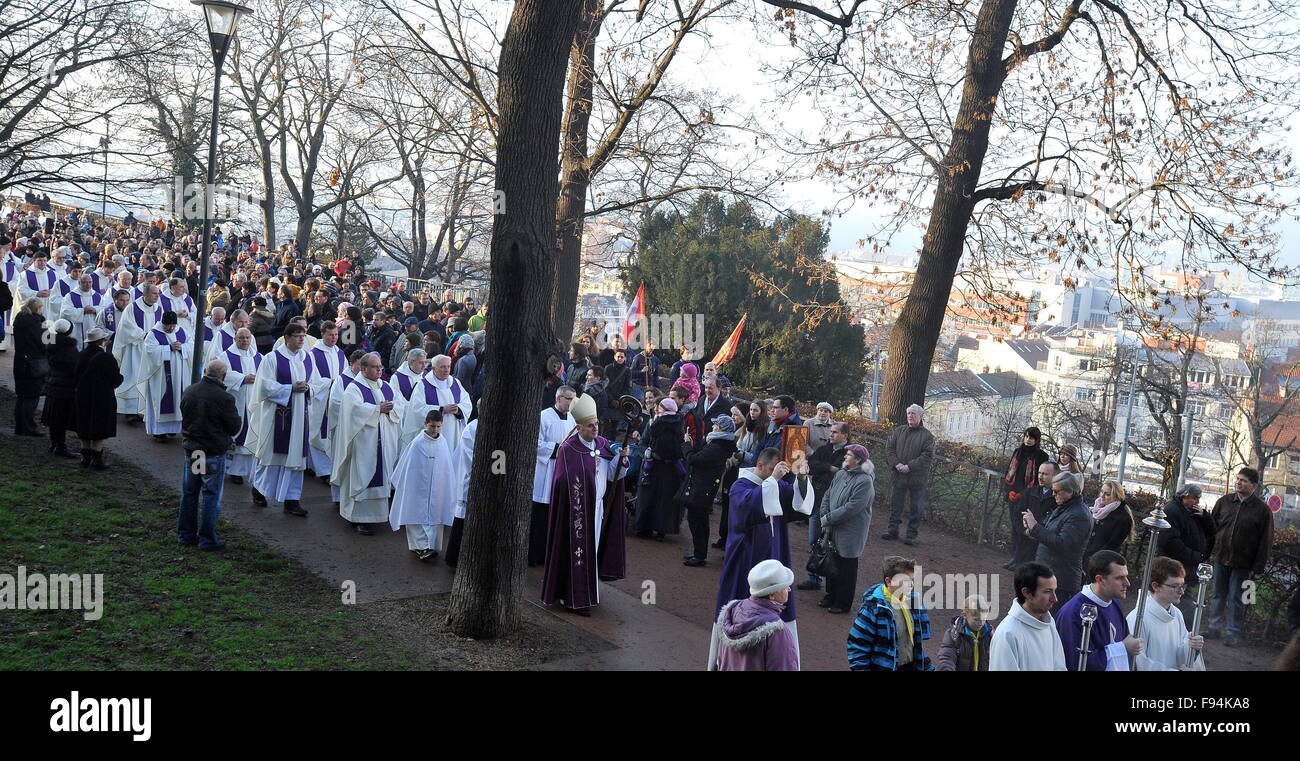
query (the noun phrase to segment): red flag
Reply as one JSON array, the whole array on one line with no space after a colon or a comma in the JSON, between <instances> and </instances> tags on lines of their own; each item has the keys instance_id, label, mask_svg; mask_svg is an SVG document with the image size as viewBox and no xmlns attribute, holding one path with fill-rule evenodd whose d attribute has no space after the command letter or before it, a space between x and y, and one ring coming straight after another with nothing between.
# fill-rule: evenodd
<instances>
[{"instance_id":1,"label":"red flag","mask_svg":"<svg viewBox=\"0 0 1300 761\"><path fill-rule=\"evenodd\" d=\"M637 292L625 315L622 333L625 344L629 342L636 325L644 318L644 282L642 282L639 287Z\"/></svg>"},{"instance_id":2,"label":"red flag","mask_svg":"<svg viewBox=\"0 0 1300 761\"><path fill-rule=\"evenodd\" d=\"M746 313L741 319L729 337L724 343L712 360L714 364L720 367L726 361L734 357L740 337L742 333L747 317Z\"/></svg>"}]
</instances>

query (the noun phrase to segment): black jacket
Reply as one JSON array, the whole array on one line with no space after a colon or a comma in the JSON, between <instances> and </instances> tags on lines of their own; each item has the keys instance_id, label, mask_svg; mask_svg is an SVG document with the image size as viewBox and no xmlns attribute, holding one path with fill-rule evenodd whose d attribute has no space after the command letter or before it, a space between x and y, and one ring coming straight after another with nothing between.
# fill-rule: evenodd
<instances>
[{"instance_id":1,"label":"black jacket","mask_svg":"<svg viewBox=\"0 0 1300 761\"><path fill-rule=\"evenodd\" d=\"M1083 576L1083 558L1093 522L1090 512L1078 494L1065 504L1058 506L1029 532L1029 536L1039 542L1035 559L1052 569L1062 593L1068 592L1071 596L1080 589ZM1062 599L1066 599L1062 594L1058 594Z\"/></svg>"},{"instance_id":2,"label":"black jacket","mask_svg":"<svg viewBox=\"0 0 1300 761\"><path fill-rule=\"evenodd\" d=\"M1122 503L1100 521L1094 521L1093 530L1084 554L1084 564L1095 553L1104 549L1119 552L1121 547L1135 528L1135 517L1130 514L1130 510L1126 502Z\"/></svg>"},{"instance_id":3,"label":"black jacket","mask_svg":"<svg viewBox=\"0 0 1300 761\"><path fill-rule=\"evenodd\" d=\"M835 473L843 466L844 452L844 445L837 447L831 441L819 447L808 457L809 477L812 482L815 494L815 509L819 507L823 497L830 485Z\"/></svg>"},{"instance_id":4,"label":"black jacket","mask_svg":"<svg viewBox=\"0 0 1300 761\"><path fill-rule=\"evenodd\" d=\"M1023 489L1020 499L1015 502L1018 513L1030 512L1038 522L1042 522L1056 507L1056 504L1050 486L1042 487L1035 485Z\"/></svg>"},{"instance_id":5,"label":"black jacket","mask_svg":"<svg viewBox=\"0 0 1300 761\"><path fill-rule=\"evenodd\" d=\"M1037 468L1049 459L1048 455L1037 445L1032 447L1022 445L1014 452L1011 460L1008 465L1009 477L1004 474L1003 482L1007 497L1011 501L1016 501L1025 490L1037 484Z\"/></svg>"},{"instance_id":6,"label":"black jacket","mask_svg":"<svg viewBox=\"0 0 1300 761\"><path fill-rule=\"evenodd\" d=\"M79 354L76 341L70 334L56 336L55 344L47 349L50 371L45 380L44 395L51 399L70 400L75 398L76 380L76 371Z\"/></svg>"},{"instance_id":7,"label":"black jacket","mask_svg":"<svg viewBox=\"0 0 1300 761\"><path fill-rule=\"evenodd\" d=\"M643 443L643 459L654 459L660 461L675 462L682 459L683 435L682 423L677 414L663 415L653 421L650 425L647 439Z\"/></svg>"},{"instance_id":8,"label":"black jacket","mask_svg":"<svg viewBox=\"0 0 1300 761\"><path fill-rule=\"evenodd\" d=\"M118 363L111 353L104 351L101 347L92 345L83 350L79 355L76 370L76 427L78 437L88 441L96 441L115 437L116 427L116 404L115 389L123 382Z\"/></svg>"},{"instance_id":9,"label":"black jacket","mask_svg":"<svg viewBox=\"0 0 1300 761\"><path fill-rule=\"evenodd\" d=\"M1193 587L1199 583L1196 573L1197 565L1207 561L1214 545L1215 529L1213 517L1203 510L1198 516L1175 498L1165 508L1166 518L1171 528L1160 532L1157 546L1158 554L1178 560L1184 566L1186 586Z\"/></svg>"},{"instance_id":10,"label":"black jacket","mask_svg":"<svg viewBox=\"0 0 1300 761\"><path fill-rule=\"evenodd\" d=\"M702 442L707 434L712 431L712 420L721 415L728 415L732 404L720 394L708 410L703 409L708 403L706 395L702 392L689 415L694 419L698 437Z\"/></svg>"},{"instance_id":11,"label":"black jacket","mask_svg":"<svg viewBox=\"0 0 1300 761\"><path fill-rule=\"evenodd\" d=\"M15 353L13 368L15 378L16 394L17 398L37 398L42 394L45 372L38 373L35 365L37 360L46 358L47 354L42 339L42 325L44 320L40 315L24 313L20 313L14 319L12 328Z\"/></svg>"},{"instance_id":12,"label":"black jacket","mask_svg":"<svg viewBox=\"0 0 1300 761\"><path fill-rule=\"evenodd\" d=\"M1242 502L1235 493L1220 498L1215 504L1213 511L1216 538L1212 555L1214 561L1230 568L1249 569L1256 573L1262 572L1267 562L1273 536L1273 514L1256 492Z\"/></svg>"},{"instance_id":13,"label":"black jacket","mask_svg":"<svg viewBox=\"0 0 1300 761\"><path fill-rule=\"evenodd\" d=\"M190 386L184 391L181 401L183 447L187 453L200 450L210 456L224 455L231 449L231 438L241 430L242 423L234 398L220 381L205 375L199 382Z\"/></svg>"},{"instance_id":14,"label":"black jacket","mask_svg":"<svg viewBox=\"0 0 1300 761\"><path fill-rule=\"evenodd\" d=\"M683 443L684 450L692 450L685 453L685 458L689 467L687 488L683 493L687 507L706 508L710 506L717 492L727 462L736 449L735 440L719 438L711 441L707 441L701 446L693 448Z\"/></svg>"}]
</instances>

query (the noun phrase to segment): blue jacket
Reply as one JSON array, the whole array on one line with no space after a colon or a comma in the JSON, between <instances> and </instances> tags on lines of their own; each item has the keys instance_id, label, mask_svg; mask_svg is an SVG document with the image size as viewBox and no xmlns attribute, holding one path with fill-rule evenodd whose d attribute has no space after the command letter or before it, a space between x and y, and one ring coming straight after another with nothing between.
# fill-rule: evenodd
<instances>
[{"instance_id":1,"label":"blue jacket","mask_svg":"<svg viewBox=\"0 0 1300 761\"><path fill-rule=\"evenodd\" d=\"M803 426L804 422L797 411L793 411L779 427L773 422L769 422L768 427L761 437L755 436L753 443L745 458L745 465L752 468L762 450L769 447L779 449L781 445L781 428L788 426Z\"/></svg>"},{"instance_id":2,"label":"blue jacket","mask_svg":"<svg viewBox=\"0 0 1300 761\"><path fill-rule=\"evenodd\" d=\"M897 649L897 633L894 614L882 584L877 584L864 593L863 602L848 636L847 651L850 669L856 671L899 671ZM929 618L917 595L913 592L911 612L914 634L913 643L914 649L912 662L900 668L904 670L933 671L933 666L922 648L922 642L931 636Z\"/></svg>"}]
</instances>

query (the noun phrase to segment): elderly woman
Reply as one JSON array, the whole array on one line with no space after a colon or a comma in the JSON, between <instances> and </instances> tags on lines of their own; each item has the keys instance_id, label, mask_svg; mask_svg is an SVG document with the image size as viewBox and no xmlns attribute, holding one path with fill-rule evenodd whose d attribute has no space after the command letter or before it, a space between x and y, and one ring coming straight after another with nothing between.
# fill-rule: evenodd
<instances>
[{"instance_id":1,"label":"elderly woman","mask_svg":"<svg viewBox=\"0 0 1300 761\"><path fill-rule=\"evenodd\" d=\"M874 466L865 447L855 444L844 446L843 466L835 475L821 505L820 518L823 531L828 533L835 550L836 572L826 580L826 595L819 604L833 614L847 613L853 605L859 559L862 554L869 530L874 499Z\"/></svg>"},{"instance_id":2,"label":"elderly woman","mask_svg":"<svg viewBox=\"0 0 1300 761\"><path fill-rule=\"evenodd\" d=\"M15 412L15 434L21 436L43 436L36 423L35 412L49 368L45 345L42 340L44 301L38 297L30 297L23 305L12 326L15 352L13 368L15 379L16 405Z\"/></svg>"},{"instance_id":3,"label":"elderly woman","mask_svg":"<svg viewBox=\"0 0 1300 761\"><path fill-rule=\"evenodd\" d=\"M769 559L756 564L746 577L750 587L750 598L731 601L722 607L718 620L718 641L716 669L720 671L799 671L798 645L794 634L779 617L787 604L794 573L777 560Z\"/></svg>"},{"instance_id":4,"label":"elderly woman","mask_svg":"<svg viewBox=\"0 0 1300 761\"><path fill-rule=\"evenodd\" d=\"M102 470L106 468L104 461L104 440L116 436L116 399L114 391L123 381L117 361L111 353L104 350L104 343L111 333L96 327L86 335L86 346L79 355L75 372L75 404L76 431L81 443L82 466Z\"/></svg>"},{"instance_id":5,"label":"elderly woman","mask_svg":"<svg viewBox=\"0 0 1300 761\"><path fill-rule=\"evenodd\" d=\"M1052 610L1053 614L1082 589L1084 553L1093 525L1092 515L1083 502L1081 480L1076 474L1061 472L1052 479L1051 486L1055 507L1041 523L1027 510L1022 516L1028 535L1039 543L1035 559L1051 568L1058 582L1057 602Z\"/></svg>"},{"instance_id":6,"label":"elderly woman","mask_svg":"<svg viewBox=\"0 0 1300 761\"><path fill-rule=\"evenodd\" d=\"M79 352L71 321L60 319L54 323L54 342L47 349L49 372L45 379L44 391L46 398L41 421L47 426L50 442L49 452L59 457L70 458L76 457L68 449L66 443L66 432L75 426L75 401L76 369Z\"/></svg>"}]
</instances>

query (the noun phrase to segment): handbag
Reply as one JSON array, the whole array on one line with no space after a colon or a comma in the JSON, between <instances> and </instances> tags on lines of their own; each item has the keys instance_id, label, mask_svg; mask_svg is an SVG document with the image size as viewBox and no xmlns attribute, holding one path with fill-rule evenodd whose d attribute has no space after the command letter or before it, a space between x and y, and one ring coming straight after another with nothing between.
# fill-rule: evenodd
<instances>
[{"instance_id":1,"label":"handbag","mask_svg":"<svg viewBox=\"0 0 1300 761\"><path fill-rule=\"evenodd\" d=\"M811 548L806 568L808 573L829 579L837 575L839 570L836 551L829 535L824 533Z\"/></svg>"}]
</instances>

